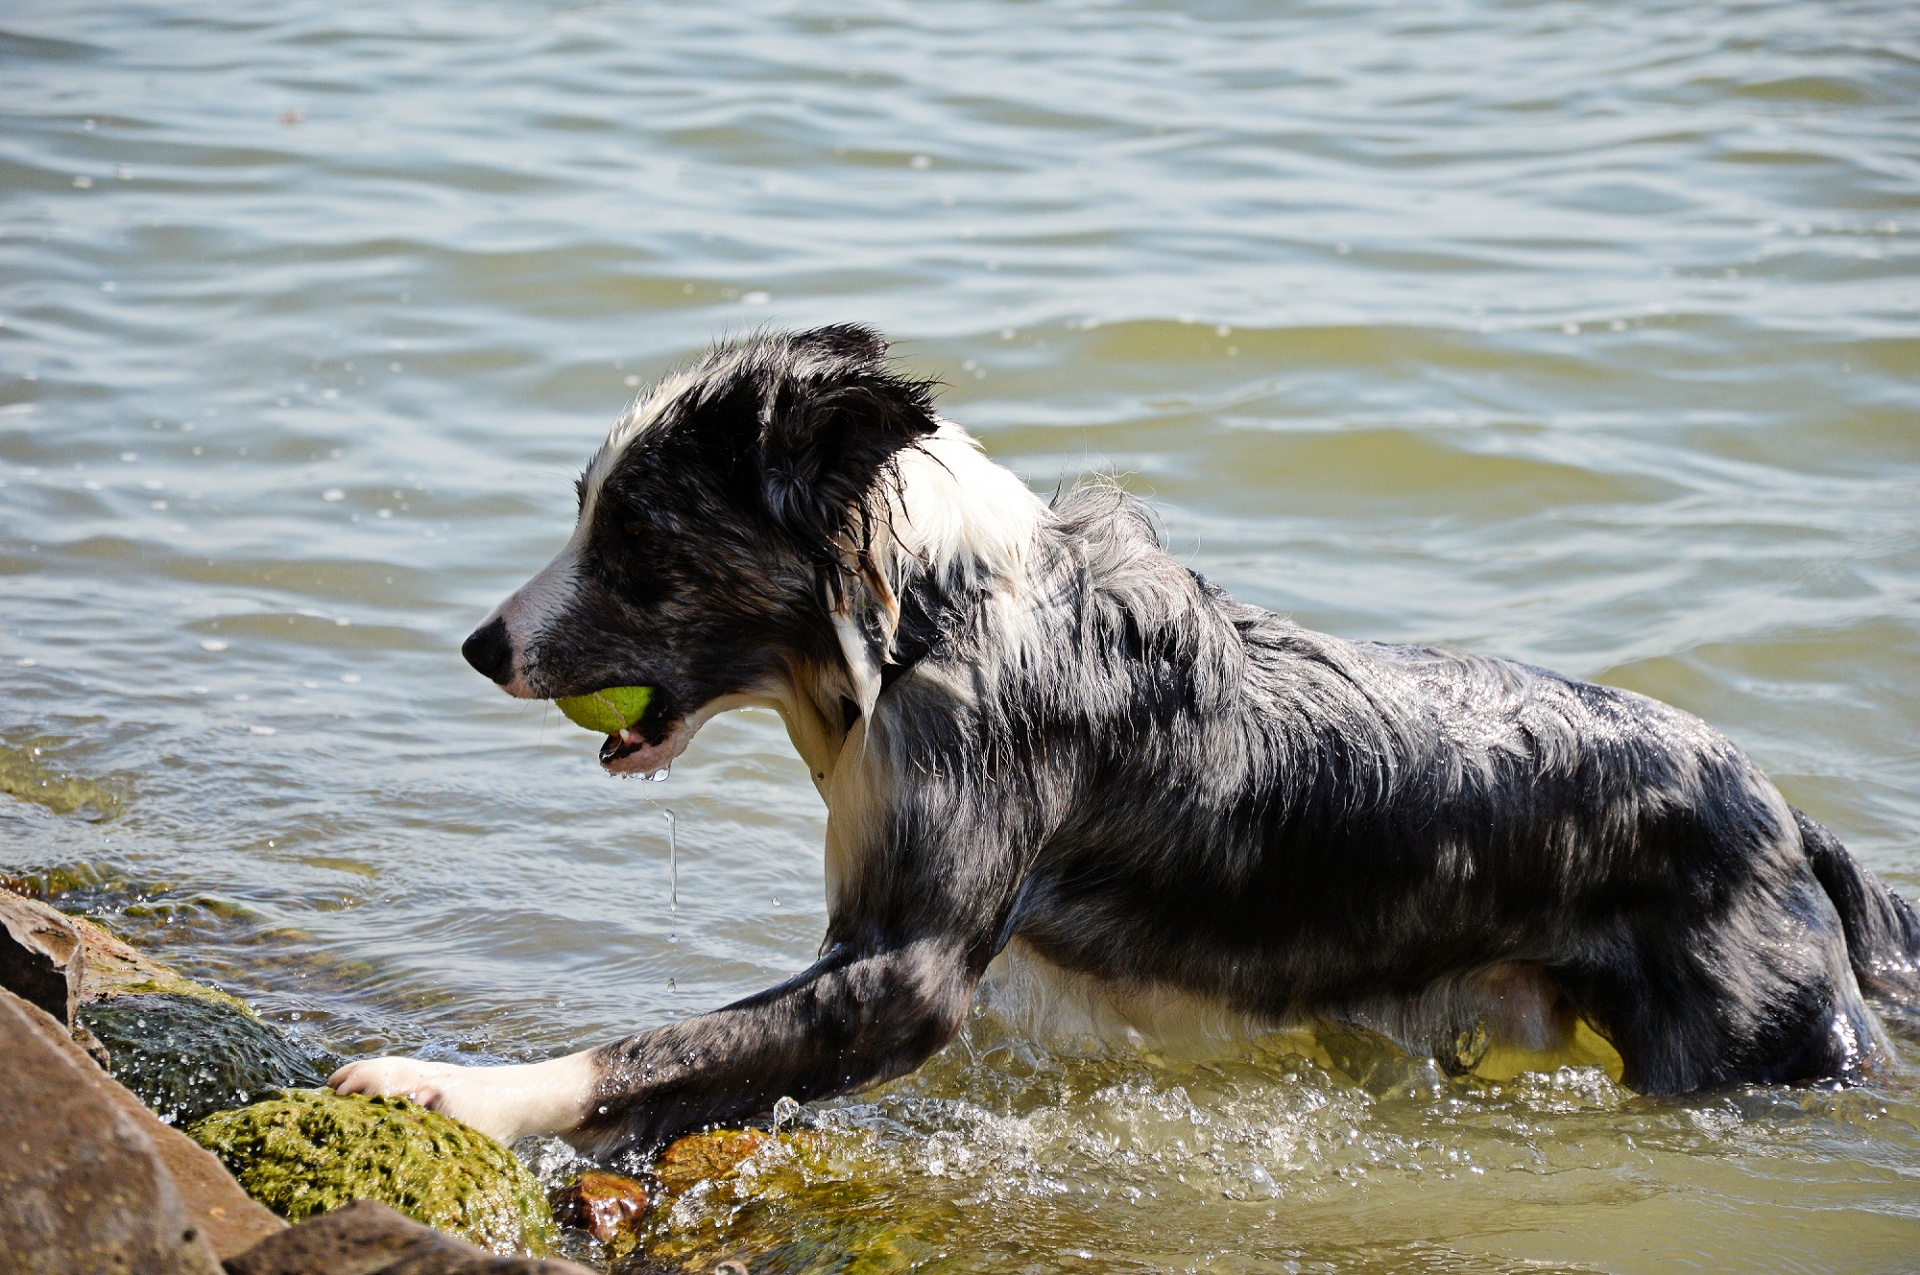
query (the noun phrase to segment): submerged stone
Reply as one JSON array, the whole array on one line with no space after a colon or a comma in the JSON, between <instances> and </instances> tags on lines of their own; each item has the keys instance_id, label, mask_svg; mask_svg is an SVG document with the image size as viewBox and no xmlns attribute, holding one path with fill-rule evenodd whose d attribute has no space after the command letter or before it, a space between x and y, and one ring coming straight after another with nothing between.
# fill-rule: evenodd
<instances>
[{"instance_id":1,"label":"submerged stone","mask_svg":"<svg viewBox=\"0 0 1920 1275\"><path fill-rule=\"evenodd\" d=\"M609 1172L593 1170L584 1173L554 1195L553 1204L555 1218L562 1225L585 1231L618 1255L623 1255L640 1242L639 1223L648 1211L650 1198L647 1188L636 1180Z\"/></svg>"},{"instance_id":2,"label":"submerged stone","mask_svg":"<svg viewBox=\"0 0 1920 1275\"><path fill-rule=\"evenodd\" d=\"M502 1254L544 1254L552 1248L552 1224L546 1198L530 1171L499 1142L404 1098L342 1096L323 1089L288 1091L279 1098L207 1117L188 1129L188 1134L219 1156L251 1196L292 1222L323 1213L359 1198L380 1201L421 1222Z\"/></svg>"},{"instance_id":3,"label":"submerged stone","mask_svg":"<svg viewBox=\"0 0 1920 1275\"><path fill-rule=\"evenodd\" d=\"M215 1112L257 1103L286 1089L319 1087L334 1068L333 1060L312 1053L281 1030L221 1000L176 993L119 996L86 1004L80 1008L78 1018L109 1050L112 1075L165 1121L183 1126Z\"/></svg>"},{"instance_id":4,"label":"submerged stone","mask_svg":"<svg viewBox=\"0 0 1920 1275\"><path fill-rule=\"evenodd\" d=\"M616 1270L632 1275L677 1272L703 1275L740 1268L758 1275L780 1275L831 1270L847 1275L877 1275L918 1269L937 1256L958 1221L950 1204L871 1179L852 1166L837 1163L830 1140L815 1131L716 1130L685 1136L666 1147L650 1169L670 1195L666 1207L656 1207L644 1223L642 1248L616 1264Z\"/></svg>"},{"instance_id":5,"label":"submerged stone","mask_svg":"<svg viewBox=\"0 0 1920 1275\"><path fill-rule=\"evenodd\" d=\"M681 1194L703 1181L730 1177L749 1158L780 1143L775 1135L755 1129L715 1129L683 1136L665 1147L651 1166L652 1171L670 1193Z\"/></svg>"}]
</instances>

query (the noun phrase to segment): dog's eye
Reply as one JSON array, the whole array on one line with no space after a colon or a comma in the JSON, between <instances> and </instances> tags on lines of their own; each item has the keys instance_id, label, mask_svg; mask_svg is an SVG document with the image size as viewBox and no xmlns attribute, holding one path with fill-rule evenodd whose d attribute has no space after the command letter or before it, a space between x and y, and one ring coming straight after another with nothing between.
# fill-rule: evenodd
<instances>
[{"instance_id":1,"label":"dog's eye","mask_svg":"<svg viewBox=\"0 0 1920 1275\"><path fill-rule=\"evenodd\" d=\"M629 536L636 538L641 538L645 536L649 529L644 522L637 520L628 520L623 526Z\"/></svg>"}]
</instances>

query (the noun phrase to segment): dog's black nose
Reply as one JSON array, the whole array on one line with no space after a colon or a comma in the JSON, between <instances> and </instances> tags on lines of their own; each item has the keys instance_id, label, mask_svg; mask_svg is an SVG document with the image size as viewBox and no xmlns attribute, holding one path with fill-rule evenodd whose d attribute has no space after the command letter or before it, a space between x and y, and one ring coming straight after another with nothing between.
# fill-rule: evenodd
<instances>
[{"instance_id":1,"label":"dog's black nose","mask_svg":"<svg viewBox=\"0 0 1920 1275\"><path fill-rule=\"evenodd\" d=\"M503 620L496 617L472 633L462 646L462 655L476 670L496 683L503 685L513 678L513 654L512 643Z\"/></svg>"}]
</instances>

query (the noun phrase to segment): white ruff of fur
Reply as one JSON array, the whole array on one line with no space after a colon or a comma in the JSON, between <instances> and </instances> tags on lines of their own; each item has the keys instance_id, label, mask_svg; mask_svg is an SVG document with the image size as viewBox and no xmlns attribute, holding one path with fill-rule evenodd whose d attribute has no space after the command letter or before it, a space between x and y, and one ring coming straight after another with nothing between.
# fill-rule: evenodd
<instances>
[{"instance_id":1,"label":"white ruff of fur","mask_svg":"<svg viewBox=\"0 0 1920 1275\"><path fill-rule=\"evenodd\" d=\"M880 665L891 660L893 639L899 622L898 597L914 576L923 573L952 587L1009 591L1022 574L1039 528L1049 515L1046 505L1017 476L988 458L977 441L954 423L942 421L935 433L899 453L896 462L897 482L876 495L871 515L874 532L868 551L874 574L862 582L882 639L877 650L866 635L866 618L845 602L832 619L862 713L870 716L880 689Z\"/></svg>"}]
</instances>

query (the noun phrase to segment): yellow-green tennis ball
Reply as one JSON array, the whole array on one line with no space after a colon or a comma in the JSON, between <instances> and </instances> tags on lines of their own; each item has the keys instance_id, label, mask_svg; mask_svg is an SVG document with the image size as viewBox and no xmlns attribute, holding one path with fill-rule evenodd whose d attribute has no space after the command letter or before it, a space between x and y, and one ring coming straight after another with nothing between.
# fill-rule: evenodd
<instances>
[{"instance_id":1,"label":"yellow-green tennis ball","mask_svg":"<svg viewBox=\"0 0 1920 1275\"><path fill-rule=\"evenodd\" d=\"M604 734L616 734L637 722L644 713L652 697L653 687L640 686L607 688L585 695L557 699L555 703L567 718L586 729Z\"/></svg>"}]
</instances>

